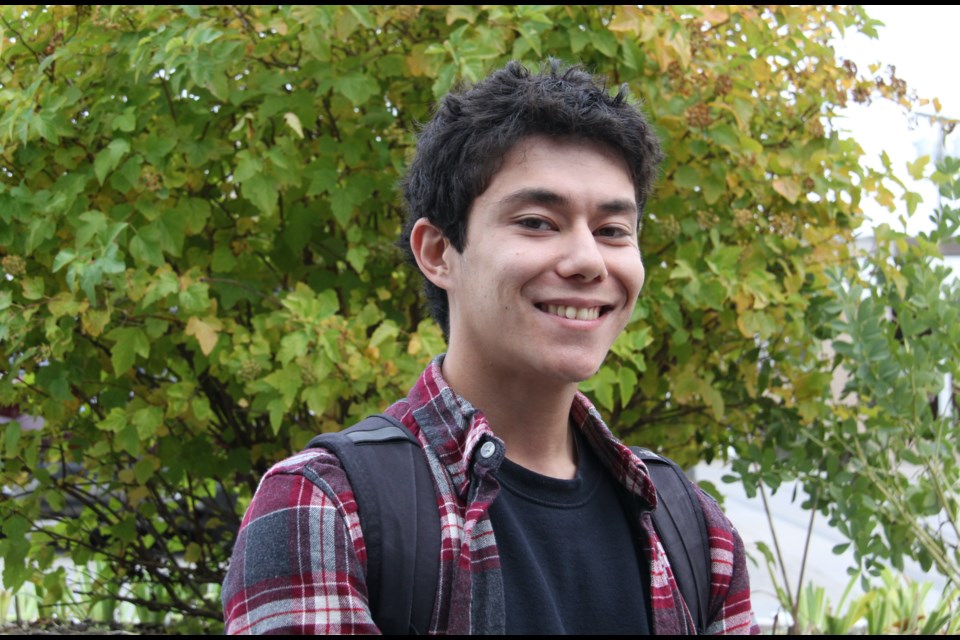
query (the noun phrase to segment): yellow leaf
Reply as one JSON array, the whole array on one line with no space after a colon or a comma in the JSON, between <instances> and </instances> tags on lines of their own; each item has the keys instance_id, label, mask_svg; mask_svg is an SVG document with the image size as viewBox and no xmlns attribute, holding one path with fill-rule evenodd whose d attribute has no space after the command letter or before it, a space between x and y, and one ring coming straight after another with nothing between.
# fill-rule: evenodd
<instances>
[{"instance_id":1,"label":"yellow leaf","mask_svg":"<svg viewBox=\"0 0 960 640\"><path fill-rule=\"evenodd\" d=\"M641 12L636 6L630 5L620 6L616 15L610 23L608 27L610 31L619 32L638 33L643 23L643 17Z\"/></svg>"},{"instance_id":2,"label":"yellow leaf","mask_svg":"<svg viewBox=\"0 0 960 640\"><path fill-rule=\"evenodd\" d=\"M930 155L923 155L914 162L907 162L906 164L909 175L915 180L921 180L923 177L923 173L925 166L930 162Z\"/></svg>"},{"instance_id":3,"label":"yellow leaf","mask_svg":"<svg viewBox=\"0 0 960 640\"><path fill-rule=\"evenodd\" d=\"M742 290L733 295L733 299L736 304L738 313L741 313L752 308L754 303L754 297L747 292Z\"/></svg>"},{"instance_id":4,"label":"yellow leaf","mask_svg":"<svg viewBox=\"0 0 960 640\"><path fill-rule=\"evenodd\" d=\"M941 103L938 98L933 98L933 102L934 108L936 113L940 113L942 107Z\"/></svg>"},{"instance_id":5,"label":"yellow leaf","mask_svg":"<svg viewBox=\"0 0 960 640\"><path fill-rule=\"evenodd\" d=\"M894 212L896 208L894 198L894 194L889 190L882 186L878 190L876 197L876 202L890 211Z\"/></svg>"},{"instance_id":6,"label":"yellow leaf","mask_svg":"<svg viewBox=\"0 0 960 640\"><path fill-rule=\"evenodd\" d=\"M775 191L788 200L791 204L795 204L800 195L800 185L794 180L790 178L782 178L774 181L772 185Z\"/></svg>"},{"instance_id":7,"label":"yellow leaf","mask_svg":"<svg viewBox=\"0 0 960 640\"><path fill-rule=\"evenodd\" d=\"M723 6L714 6L710 7L704 7L700 9L704 18L713 25L718 25L724 23L729 19L728 8Z\"/></svg>"},{"instance_id":8,"label":"yellow leaf","mask_svg":"<svg viewBox=\"0 0 960 640\"><path fill-rule=\"evenodd\" d=\"M91 309L81 313L81 324L83 332L94 338L99 337L105 327L109 322L111 317L111 313L109 309L99 310Z\"/></svg>"},{"instance_id":9,"label":"yellow leaf","mask_svg":"<svg viewBox=\"0 0 960 640\"><path fill-rule=\"evenodd\" d=\"M206 320L202 320L196 317L191 317L187 324L185 333L196 338L204 355L209 355L216 345L218 338L218 333L222 327L220 321L215 318L209 318Z\"/></svg>"},{"instance_id":10,"label":"yellow leaf","mask_svg":"<svg viewBox=\"0 0 960 640\"><path fill-rule=\"evenodd\" d=\"M463 19L469 24L474 24L480 9L475 6L465 5L452 5L447 9L446 21L447 25L451 25L458 20Z\"/></svg>"},{"instance_id":11,"label":"yellow leaf","mask_svg":"<svg viewBox=\"0 0 960 640\"><path fill-rule=\"evenodd\" d=\"M202 549L197 543L192 542L187 545L183 555L183 561L190 563L197 562L202 557Z\"/></svg>"},{"instance_id":12,"label":"yellow leaf","mask_svg":"<svg viewBox=\"0 0 960 640\"><path fill-rule=\"evenodd\" d=\"M676 51L681 67L685 69L689 66L691 57L690 43L683 32L678 30L671 36L667 38L667 44Z\"/></svg>"},{"instance_id":13,"label":"yellow leaf","mask_svg":"<svg viewBox=\"0 0 960 640\"><path fill-rule=\"evenodd\" d=\"M906 292L908 285L907 278L901 274L899 270L895 268L890 268L888 269L884 269L885 276L889 278L896 288L901 299L906 299Z\"/></svg>"},{"instance_id":14,"label":"yellow leaf","mask_svg":"<svg viewBox=\"0 0 960 640\"><path fill-rule=\"evenodd\" d=\"M408 344L407 353L410 355L417 355L422 349L422 341L418 335L414 334L410 339Z\"/></svg>"},{"instance_id":15,"label":"yellow leaf","mask_svg":"<svg viewBox=\"0 0 960 640\"><path fill-rule=\"evenodd\" d=\"M658 27L656 21L651 19L642 22L639 37L639 42L648 42L657 35Z\"/></svg>"},{"instance_id":16,"label":"yellow leaf","mask_svg":"<svg viewBox=\"0 0 960 640\"><path fill-rule=\"evenodd\" d=\"M743 131L747 131L748 128L742 119L738 111L732 106L723 102L717 101L711 101L709 106L719 109L723 109L730 112L734 117L737 123L738 128Z\"/></svg>"},{"instance_id":17,"label":"yellow leaf","mask_svg":"<svg viewBox=\"0 0 960 640\"><path fill-rule=\"evenodd\" d=\"M660 37L656 37L653 41L649 48L649 50L656 59L660 69L664 71L668 69L670 63L674 60L674 56L670 49L666 45L666 44Z\"/></svg>"},{"instance_id":18,"label":"yellow leaf","mask_svg":"<svg viewBox=\"0 0 960 640\"><path fill-rule=\"evenodd\" d=\"M413 46L408 54L405 58L407 68L411 76L416 77L432 77L438 73L439 69L440 58L426 53L427 45L421 43Z\"/></svg>"},{"instance_id":19,"label":"yellow leaf","mask_svg":"<svg viewBox=\"0 0 960 640\"><path fill-rule=\"evenodd\" d=\"M144 486L138 486L127 491L127 502L130 507L137 507L145 499L150 496L150 490Z\"/></svg>"},{"instance_id":20,"label":"yellow leaf","mask_svg":"<svg viewBox=\"0 0 960 640\"><path fill-rule=\"evenodd\" d=\"M301 122L296 114L292 112L288 112L284 115L284 119L288 126L302 139L304 138Z\"/></svg>"}]
</instances>

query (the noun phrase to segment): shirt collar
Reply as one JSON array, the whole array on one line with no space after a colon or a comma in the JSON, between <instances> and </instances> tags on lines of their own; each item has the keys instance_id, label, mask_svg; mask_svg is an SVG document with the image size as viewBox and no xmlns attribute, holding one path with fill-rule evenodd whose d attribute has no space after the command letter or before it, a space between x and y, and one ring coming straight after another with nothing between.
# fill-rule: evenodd
<instances>
[{"instance_id":1,"label":"shirt collar","mask_svg":"<svg viewBox=\"0 0 960 640\"><path fill-rule=\"evenodd\" d=\"M449 386L442 376L441 367L445 355L441 354L430 363L410 392L408 399L409 407L425 439L447 471L458 494L462 497L466 496L470 481L470 470L476 456L481 455L487 468L496 469L503 457L504 446L501 440L495 436L483 414ZM573 422L584 434L601 461L618 482L652 508L656 506L656 493L644 463L614 436L596 409L586 396L578 392L574 399L570 414ZM490 446L484 447L489 441L496 449L492 456Z\"/></svg>"}]
</instances>

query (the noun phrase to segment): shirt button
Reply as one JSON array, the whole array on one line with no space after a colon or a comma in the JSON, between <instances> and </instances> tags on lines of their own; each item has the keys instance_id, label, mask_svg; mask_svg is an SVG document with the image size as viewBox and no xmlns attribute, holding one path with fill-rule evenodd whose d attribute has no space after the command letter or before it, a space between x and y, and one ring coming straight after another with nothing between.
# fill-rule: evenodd
<instances>
[{"instance_id":1,"label":"shirt button","mask_svg":"<svg viewBox=\"0 0 960 640\"><path fill-rule=\"evenodd\" d=\"M491 457L495 454L496 450L496 445L490 441L486 441L481 447L479 452L481 457L487 459Z\"/></svg>"}]
</instances>

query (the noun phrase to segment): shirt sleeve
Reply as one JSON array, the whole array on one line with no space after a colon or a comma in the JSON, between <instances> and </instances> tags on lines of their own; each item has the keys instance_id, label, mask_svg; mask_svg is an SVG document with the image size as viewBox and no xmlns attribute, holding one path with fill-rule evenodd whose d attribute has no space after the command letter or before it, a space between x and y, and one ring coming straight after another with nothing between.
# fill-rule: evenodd
<instances>
[{"instance_id":1,"label":"shirt sleeve","mask_svg":"<svg viewBox=\"0 0 960 640\"><path fill-rule=\"evenodd\" d=\"M760 630L752 610L749 581L744 546L741 537L714 500L698 489L698 493L703 509L710 541L711 567L712 581L707 634L759 634Z\"/></svg>"},{"instance_id":2,"label":"shirt sleeve","mask_svg":"<svg viewBox=\"0 0 960 640\"><path fill-rule=\"evenodd\" d=\"M264 477L243 519L223 586L222 597L226 634L332 634L379 633L369 611L365 577L366 552L351 488L339 461L328 451L317 449L298 454L274 466Z\"/></svg>"}]
</instances>

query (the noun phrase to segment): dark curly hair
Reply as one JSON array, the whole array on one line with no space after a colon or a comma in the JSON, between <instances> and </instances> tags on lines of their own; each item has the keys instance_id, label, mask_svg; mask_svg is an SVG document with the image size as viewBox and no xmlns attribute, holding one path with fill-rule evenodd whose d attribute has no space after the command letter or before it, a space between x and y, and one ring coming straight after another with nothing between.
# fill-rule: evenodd
<instances>
[{"instance_id":1,"label":"dark curly hair","mask_svg":"<svg viewBox=\"0 0 960 640\"><path fill-rule=\"evenodd\" d=\"M521 140L532 135L591 140L605 145L624 158L635 187L637 203L641 213L651 192L662 153L657 139L645 117L627 99L627 88L624 84L614 98L607 93L605 79L593 76L579 66L567 67L552 58L536 76L518 62L511 62L472 87L453 90L443 98L431 120L420 130L415 157L401 185L408 207L408 218L398 243L410 262L416 264L409 242L414 223L423 216L441 231L459 253L466 245L467 216L473 201L486 190L509 150ZM425 278L425 292L431 314L449 339L449 307L446 292Z\"/></svg>"}]
</instances>

